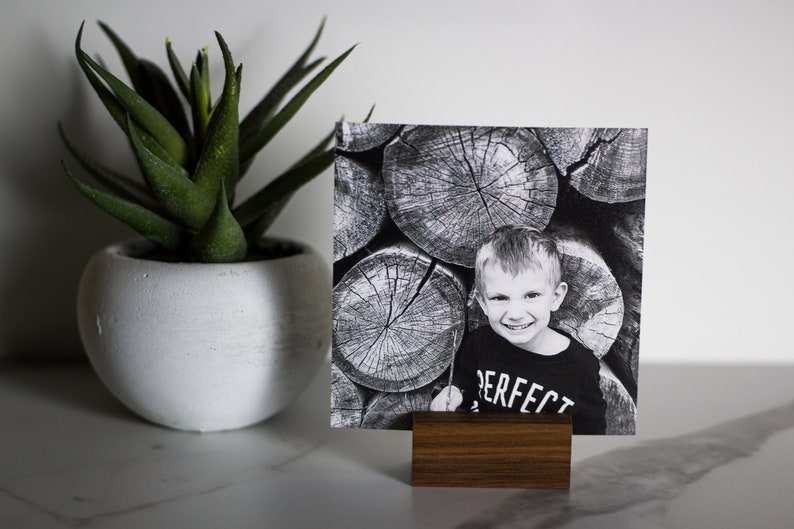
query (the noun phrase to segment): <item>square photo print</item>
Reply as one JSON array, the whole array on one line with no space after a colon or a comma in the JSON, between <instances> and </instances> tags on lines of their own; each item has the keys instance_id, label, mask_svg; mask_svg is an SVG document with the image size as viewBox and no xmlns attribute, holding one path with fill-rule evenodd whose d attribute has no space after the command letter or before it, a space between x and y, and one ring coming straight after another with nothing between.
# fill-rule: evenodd
<instances>
[{"instance_id":1,"label":"square photo print","mask_svg":"<svg viewBox=\"0 0 794 529\"><path fill-rule=\"evenodd\" d=\"M410 430L414 411L570 413L575 434L634 434L636 424L647 144L647 128L539 128L408 125L342 122L337 124L334 202L333 332L331 374L331 427Z\"/></svg>"}]
</instances>

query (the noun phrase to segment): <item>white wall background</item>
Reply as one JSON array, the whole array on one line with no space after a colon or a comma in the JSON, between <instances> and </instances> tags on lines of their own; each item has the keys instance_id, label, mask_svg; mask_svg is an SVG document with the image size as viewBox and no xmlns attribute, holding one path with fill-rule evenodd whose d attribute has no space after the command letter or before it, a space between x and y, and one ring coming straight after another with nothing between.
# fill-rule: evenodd
<instances>
[{"instance_id":1,"label":"white wall background","mask_svg":"<svg viewBox=\"0 0 794 529\"><path fill-rule=\"evenodd\" d=\"M0 355L81 355L74 323L73 302L81 267L95 248L132 234L81 198L61 174L56 122L61 120L79 144L116 167L130 160L122 137L94 99L74 60L73 42L81 20L87 20L84 48L97 51L114 70L119 63L94 21L107 21L139 54L165 64L164 40L167 35L186 64L203 45L211 44L216 70L221 64L212 31L221 30L244 71L242 107L246 111L307 44L324 14L329 18L319 52L332 57L358 41L355 52L259 160L250 175L249 188L281 170L330 129L340 116L357 121L377 102L374 121L458 125L649 127L648 191L641 361L743 362L794 361L794 349L789 343L794 245L790 231L794 226L792 150L794 143L794 4L783 0L638 1L634 0L526 0L485 2L402 0L398 2L294 0L229 2L141 0L137 2L6 0L0 8L0 349ZM313 243L331 262L332 174L329 170L296 197L273 231Z\"/></svg>"}]
</instances>

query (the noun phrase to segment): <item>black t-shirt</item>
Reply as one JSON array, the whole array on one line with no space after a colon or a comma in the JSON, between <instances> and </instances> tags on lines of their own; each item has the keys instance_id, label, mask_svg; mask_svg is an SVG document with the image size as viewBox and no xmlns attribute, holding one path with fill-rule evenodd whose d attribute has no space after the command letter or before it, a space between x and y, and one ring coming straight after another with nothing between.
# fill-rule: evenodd
<instances>
[{"instance_id":1,"label":"black t-shirt","mask_svg":"<svg viewBox=\"0 0 794 529\"><path fill-rule=\"evenodd\" d=\"M475 411L511 411L533 413L571 413L573 434L604 434L606 425L605 415L606 404L600 389L599 362L593 353L563 331L554 329L570 339L570 344L564 351L552 356L541 355L521 349L495 333L487 324L471 332L464 341L458 353L455 363L454 384L462 391L464 398L462 409Z\"/></svg>"}]
</instances>

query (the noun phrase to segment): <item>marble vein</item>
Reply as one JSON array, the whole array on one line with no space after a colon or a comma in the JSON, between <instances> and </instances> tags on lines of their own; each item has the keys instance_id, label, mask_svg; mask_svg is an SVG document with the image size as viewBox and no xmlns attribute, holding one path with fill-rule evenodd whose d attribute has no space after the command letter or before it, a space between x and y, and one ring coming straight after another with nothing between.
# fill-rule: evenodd
<instances>
[{"instance_id":1,"label":"marble vein","mask_svg":"<svg viewBox=\"0 0 794 529\"><path fill-rule=\"evenodd\" d=\"M197 486L191 490L182 491L161 499L146 501L85 515L69 515L57 508L51 508L6 487L0 487L1 493L25 505L32 511L16 520L16 524L40 515L51 518L63 526L75 528L102 527L108 520L135 513L140 513L160 506L191 499L212 495L230 488L256 482L267 478L270 474L283 472L284 468L301 460L316 450L316 445L309 445L300 448L297 452L278 462L262 464L230 472L216 480L216 484L208 486ZM69 501L80 503L93 503L99 506L105 503L104 498L95 501L78 496L72 496ZM109 479L123 479L124 468L118 467L110 474Z\"/></svg>"},{"instance_id":2,"label":"marble vein","mask_svg":"<svg viewBox=\"0 0 794 529\"><path fill-rule=\"evenodd\" d=\"M508 498L495 508L459 525L459 529L559 528L589 516L626 512L638 507L662 508L685 491L687 487L714 469L752 455L774 434L794 427L794 400L788 404L682 436L645 442L633 447L618 449L582 461L572 469L572 488L567 491L535 490L524 491Z\"/></svg>"}]
</instances>

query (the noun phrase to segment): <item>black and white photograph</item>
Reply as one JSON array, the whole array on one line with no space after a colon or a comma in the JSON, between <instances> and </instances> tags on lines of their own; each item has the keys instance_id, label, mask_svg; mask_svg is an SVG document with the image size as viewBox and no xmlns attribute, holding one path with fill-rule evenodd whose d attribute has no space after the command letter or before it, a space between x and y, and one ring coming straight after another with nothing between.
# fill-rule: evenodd
<instances>
[{"instance_id":1,"label":"black and white photograph","mask_svg":"<svg viewBox=\"0 0 794 529\"><path fill-rule=\"evenodd\" d=\"M574 434L631 435L636 429L648 129L635 128L503 127L413 125L337 122L334 183L333 320L331 376L331 427L411 430L411 413L419 411L570 413Z\"/></svg>"},{"instance_id":2,"label":"black and white photograph","mask_svg":"<svg viewBox=\"0 0 794 529\"><path fill-rule=\"evenodd\" d=\"M794 166L787 161L794 141L794 0L712 0L668 2L511 0L500 2L402 0L395 2L144 0L139 2L2 0L0 111L0 529L148 528L541 529L794 529L794 346L787 333L793 320Z\"/></svg>"}]
</instances>

